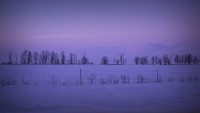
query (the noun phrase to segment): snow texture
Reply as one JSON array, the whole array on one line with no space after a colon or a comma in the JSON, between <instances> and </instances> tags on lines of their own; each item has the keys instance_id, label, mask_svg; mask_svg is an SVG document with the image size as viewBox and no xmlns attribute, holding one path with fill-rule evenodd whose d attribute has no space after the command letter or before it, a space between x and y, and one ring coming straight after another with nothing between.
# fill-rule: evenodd
<instances>
[{"instance_id":1,"label":"snow texture","mask_svg":"<svg viewBox=\"0 0 200 113\"><path fill-rule=\"evenodd\" d=\"M59 65L55 66L50 65L46 66L39 65L37 66L14 65L12 66L0 66L1 71L0 80L0 113L200 113L200 83L199 79L200 73L200 66L97 66L63 66ZM129 82L124 82L120 77L126 75L128 78ZM139 74L145 78L143 82L138 81ZM83 85L80 84L80 68ZM92 85L90 77L94 77ZM114 82L114 80L119 80L118 82Z\"/></svg>"}]
</instances>

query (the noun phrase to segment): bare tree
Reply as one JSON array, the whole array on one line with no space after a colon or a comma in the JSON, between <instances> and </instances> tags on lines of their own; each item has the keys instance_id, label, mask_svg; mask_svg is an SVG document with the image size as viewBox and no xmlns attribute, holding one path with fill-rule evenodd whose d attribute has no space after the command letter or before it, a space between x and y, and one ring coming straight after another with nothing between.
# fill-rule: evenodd
<instances>
[{"instance_id":1,"label":"bare tree","mask_svg":"<svg viewBox=\"0 0 200 113\"><path fill-rule=\"evenodd\" d=\"M32 55L31 51L28 51L27 62L27 64L32 64Z\"/></svg>"},{"instance_id":2,"label":"bare tree","mask_svg":"<svg viewBox=\"0 0 200 113\"><path fill-rule=\"evenodd\" d=\"M170 65L171 63L169 56L165 54L164 56L163 54L163 61L164 65Z\"/></svg>"},{"instance_id":3,"label":"bare tree","mask_svg":"<svg viewBox=\"0 0 200 113\"><path fill-rule=\"evenodd\" d=\"M20 59L20 63L23 64L27 64L27 58L28 50L24 50L21 55Z\"/></svg>"},{"instance_id":4,"label":"bare tree","mask_svg":"<svg viewBox=\"0 0 200 113\"><path fill-rule=\"evenodd\" d=\"M198 64L198 60L197 56L194 56L193 61L192 60L193 64Z\"/></svg>"},{"instance_id":5,"label":"bare tree","mask_svg":"<svg viewBox=\"0 0 200 113\"><path fill-rule=\"evenodd\" d=\"M95 81L96 75L93 73L91 73L88 78L89 82L90 85L94 84L94 79Z\"/></svg>"},{"instance_id":6,"label":"bare tree","mask_svg":"<svg viewBox=\"0 0 200 113\"><path fill-rule=\"evenodd\" d=\"M50 55L48 51L42 51L40 56L41 62L41 64L47 64L48 63L49 55Z\"/></svg>"},{"instance_id":7,"label":"bare tree","mask_svg":"<svg viewBox=\"0 0 200 113\"><path fill-rule=\"evenodd\" d=\"M178 54L177 54L174 59L175 64L177 64L178 66L180 59L180 58Z\"/></svg>"},{"instance_id":8,"label":"bare tree","mask_svg":"<svg viewBox=\"0 0 200 113\"><path fill-rule=\"evenodd\" d=\"M122 65L126 64L125 63L124 53L122 53L120 54L119 55L120 58L119 59L120 64Z\"/></svg>"},{"instance_id":9,"label":"bare tree","mask_svg":"<svg viewBox=\"0 0 200 113\"><path fill-rule=\"evenodd\" d=\"M36 52L32 53L35 55L33 55L34 59L32 60L34 60L34 64L38 64L38 53Z\"/></svg>"},{"instance_id":10,"label":"bare tree","mask_svg":"<svg viewBox=\"0 0 200 113\"><path fill-rule=\"evenodd\" d=\"M118 59L114 59L113 62L114 65L119 65L120 64L120 60Z\"/></svg>"},{"instance_id":11,"label":"bare tree","mask_svg":"<svg viewBox=\"0 0 200 113\"><path fill-rule=\"evenodd\" d=\"M190 54L183 54L182 56L181 54L180 63L183 64L189 64L190 65L191 64L193 60L193 56Z\"/></svg>"},{"instance_id":12,"label":"bare tree","mask_svg":"<svg viewBox=\"0 0 200 113\"><path fill-rule=\"evenodd\" d=\"M13 58L13 53L12 52L8 52L8 64L12 64L13 63L12 59L13 60L12 56Z\"/></svg>"},{"instance_id":13,"label":"bare tree","mask_svg":"<svg viewBox=\"0 0 200 113\"><path fill-rule=\"evenodd\" d=\"M138 65L139 64L139 60L140 60L139 56L136 56L134 60L135 64Z\"/></svg>"},{"instance_id":14,"label":"bare tree","mask_svg":"<svg viewBox=\"0 0 200 113\"><path fill-rule=\"evenodd\" d=\"M185 54L179 55L177 54L174 59L174 62L177 64L190 64L188 65L193 64L198 64L198 60L197 56L193 56L192 54Z\"/></svg>"},{"instance_id":15,"label":"bare tree","mask_svg":"<svg viewBox=\"0 0 200 113\"><path fill-rule=\"evenodd\" d=\"M59 56L56 52L55 54L55 64L60 64L60 61Z\"/></svg>"},{"instance_id":16,"label":"bare tree","mask_svg":"<svg viewBox=\"0 0 200 113\"><path fill-rule=\"evenodd\" d=\"M50 58L50 62L51 64L55 64L56 60L55 55L56 57L56 53L53 51L52 50Z\"/></svg>"},{"instance_id":17,"label":"bare tree","mask_svg":"<svg viewBox=\"0 0 200 113\"><path fill-rule=\"evenodd\" d=\"M148 63L148 57L146 55L145 57L141 57L139 61L140 64L143 65L147 65Z\"/></svg>"},{"instance_id":18,"label":"bare tree","mask_svg":"<svg viewBox=\"0 0 200 113\"><path fill-rule=\"evenodd\" d=\"M107 65L109 61L108 58L109 57L103 56L101 60L101 64L106 65Z\"/></svg>"},{"instance_id":19,"label":"bare tree","mask_svg":"<svg viewBox=\"0 0 200 113\"><path fill-rule=\"evenodd\" d=\"M128 77L125 73L125 75L121 75L120 77L122 81L123 84L131 82L130 81L129 75Z\"/></svg>"},{"instance_id":20,"label":"bare tree","mask_svg":"<svg viewBox=\"0 0 200 113\"><path fill-rule=\"evenodd\" d=\"M151 59L151 64L154 65L155 65L155 62L154 55Z\"/></svg>"},{"instance_id":21,"label":"bare tree","mask_svg":"<svg viewBox=\"0 0 200 113\"><path fill-rule=\"evenodd\" d=\"M77 58L75 54L74 53L70 53L69 56L68 60L68 64L77 64Z\"/></svg>"},{"instance_id":22,"label":"bare tree","mask_svg":"<svg viewBox=\"0 0 200 113\"><path fill-rule=\"evenodd\" d=\"M158 63L158 57L157 56L153 56L151 59L152 66L153 65L157 65Z\"/></svg>"},{"instance_id":23,"label":"bare tree","mask_svg":"<svg viewBox=\"0 0 200 113\"><path fill-rule=\"evenodd\" d=\"M197 60L197 64L200 64L200 57L198 57Z\"/></svg>"},{"instance_id":24,"label":"bare tree","mask_svg":"<svg viewBox=\"0 0 200 113\"><path fill-rule=\"evenodd\" d=\"M162 65L162 59L160 58L158 58L158 64L161 65Z\"/></svg>"},{"instance_id":25,"label":"bare tree","mask_svg":"<svg viewBox=\"0 0 200 113\"><path fill-rule=\"evenodd\" d=\"M183 54L182 54L180 58L179 64L185 64L185 58Z\"/></svg>"},{"instance_id":26,"label":"bare tree","mask_svg":"<svg viewBox=\"0 0 200 113\"><path fill-rule=\"evenodd\" d=\"M141 75L139 75L136 77L137 81L137 83L145 83L146 81L145 77L144 76L140 74Z\"/></svg>"},{"instance_id":27,"label":"bare tree","mask_svg":"<svg viewBox=\"0 0 200 113\"><path fill-rule=\"evenodd\" d=\"M86 65L84 64L89 64L89 60L88 59L86 56L83 56L81 60L81 64Z\"/></svg>"},{"instance_id":28,"label":"bare tree","mask_svg":"<svg viewBox=\"0 0 200 113\"><path fill-rule=\"evenodd\" d=\"M66 57L64 51L62 51L61 54L61 64L65 64Z\"/></svg>"},{"instance_id":29,"label":"bare tree","mask_svg":"<svg viewBox=\"0 0 200 113\"><path fill-rule=\"evenodd\" d=\"M192 63L193 56L190 54L188 54L187 57L187 61L189 65Z\"/></svg>"}]
</instances>

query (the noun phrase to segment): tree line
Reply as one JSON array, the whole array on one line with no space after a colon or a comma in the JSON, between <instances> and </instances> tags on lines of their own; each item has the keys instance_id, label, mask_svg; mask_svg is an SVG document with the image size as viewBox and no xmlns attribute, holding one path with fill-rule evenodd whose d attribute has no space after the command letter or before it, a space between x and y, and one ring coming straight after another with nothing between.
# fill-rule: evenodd
<instances>
[{"instance_id":1,"label":"tree line","mask_svg":"<svg viewBox=\"0 0 200 113\"><path fill-rule=\"evenodd\" d=\"M59 54L55 52L54 51L50 52L46 50L41 51L41 53L36 52L32 52L28 50L24 50L21 54L19 60L16 56L14 60L14 54L11 52L8 53L8 62L4 62L1 64L18 64L31 65L29 64L35 65L42 64L40 65L45 65L49 64L53 65L58 64L83 64L83 65L87 64L91 64L93 63L88 61L90 60L84 55L79 61L74 53L70 53L68 57L68 59L66 56L63 50L60 54Z\"/></svg>"},{"instance_id":2,"label":"tree line","mask_svg":"<svg viewBox=\"0 0 200 113\"><path fill-rule=\"evenodd\" d=\"M94 63L90 61L86 55L83 55L79 60L76 55L77 54L71 53L69 53L66 57L66 55L63 50L59 55L57 52L44 50L39 53L37 52L33 52L28 50L24 50L21 54L19 60L16 56L14 59L14 55L12 52L8 52L7 57L8 55L8 61L6 62L1 63L4 64L13 64L32 65L48 65L46 64L53 65L60 64L65 65L63 64L74 65L85 65L94 64ZM174 56L176 57L172 57L166 54L165 53L162 57L154 56L148 58L148 56L142 56L144 57L136 56L134 57L132 61L133 64L138 65L191 65L191 64L195 65L200 64L200 58L194 55L190 54L178 54ZM124 53L120 53L122 54L119 54L117 58L116 58L111 61L107 56L103 56L100 60L100 64L105 65L126 65L127 63Z\"/></svg>"},{"instance_id":3,"label":"tree line","mask_svg":"<svg viewBox=\"0 0 200 113\"><path fill-rule=\"evenodd\" d=\"M170 55L165 54L161 57L156 56L152 56L150 60L149 60L147 56L143 57L136 56L134 60L134 63L137 65L146 65L150 64L155 65L189 65L193 64L194 65L200 64L200 58L191 54L176 54L174 58L169 56Z\"/></svg>"}]
</instances>

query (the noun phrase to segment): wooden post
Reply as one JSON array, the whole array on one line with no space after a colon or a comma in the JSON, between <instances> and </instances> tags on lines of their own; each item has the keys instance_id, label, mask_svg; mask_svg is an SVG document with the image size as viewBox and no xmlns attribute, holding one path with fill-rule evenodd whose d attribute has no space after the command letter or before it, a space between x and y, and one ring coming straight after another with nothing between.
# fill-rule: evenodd
<instances>
[{"instance_id":1,"label":"wooden post","mask_svg":"<svg viewBox=\"0 0 200 113\"><path fill-rule=\"evenodd\" d=\"M82 82L82 77L81 68L80 71L80 85L84 84Z\"/></svg>"},{"instance_id":2,"label":"wooden post","mask_svg":"<svg viewBox=\"0 0 200 113\"><path fill-rule=\"evenodd\" d=\"M158 77L158 69L157 72L157 82L159 82Z\"/></svg>"}]
</instances>

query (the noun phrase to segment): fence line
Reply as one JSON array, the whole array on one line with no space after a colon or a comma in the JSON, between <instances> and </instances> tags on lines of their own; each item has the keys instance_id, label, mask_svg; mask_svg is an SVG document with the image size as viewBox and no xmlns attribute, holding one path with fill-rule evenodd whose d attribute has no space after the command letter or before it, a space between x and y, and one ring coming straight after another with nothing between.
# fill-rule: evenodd
<instances>
[{"instance_id":1,"label":"fence line","mask_svg":"<svg viewBox=\"0 0 200 113\"><path fill-rule=\"evenodd\" d=\"M175 73L173 72L163 73L157 69L157 70L153 71L139 72L141 71L133 72L128 72L120 71L122 73L116 72L118 73L110 71L98 72L93 72L86 70L80 69L79 73L73 71L69 72L70 71L59 73L49 73L45 72L44 74L35 72L23 73L16 73L12 72L8 73L1 73L0 80L0 86L9 86L34 85L38 85L61 86L82 85L105 85L112 84L116 85L121 84L126 84L145 83L150 83L171 82L200 82L200 73L194 72L196 73Z\"/></svg>"}]
</instances>

